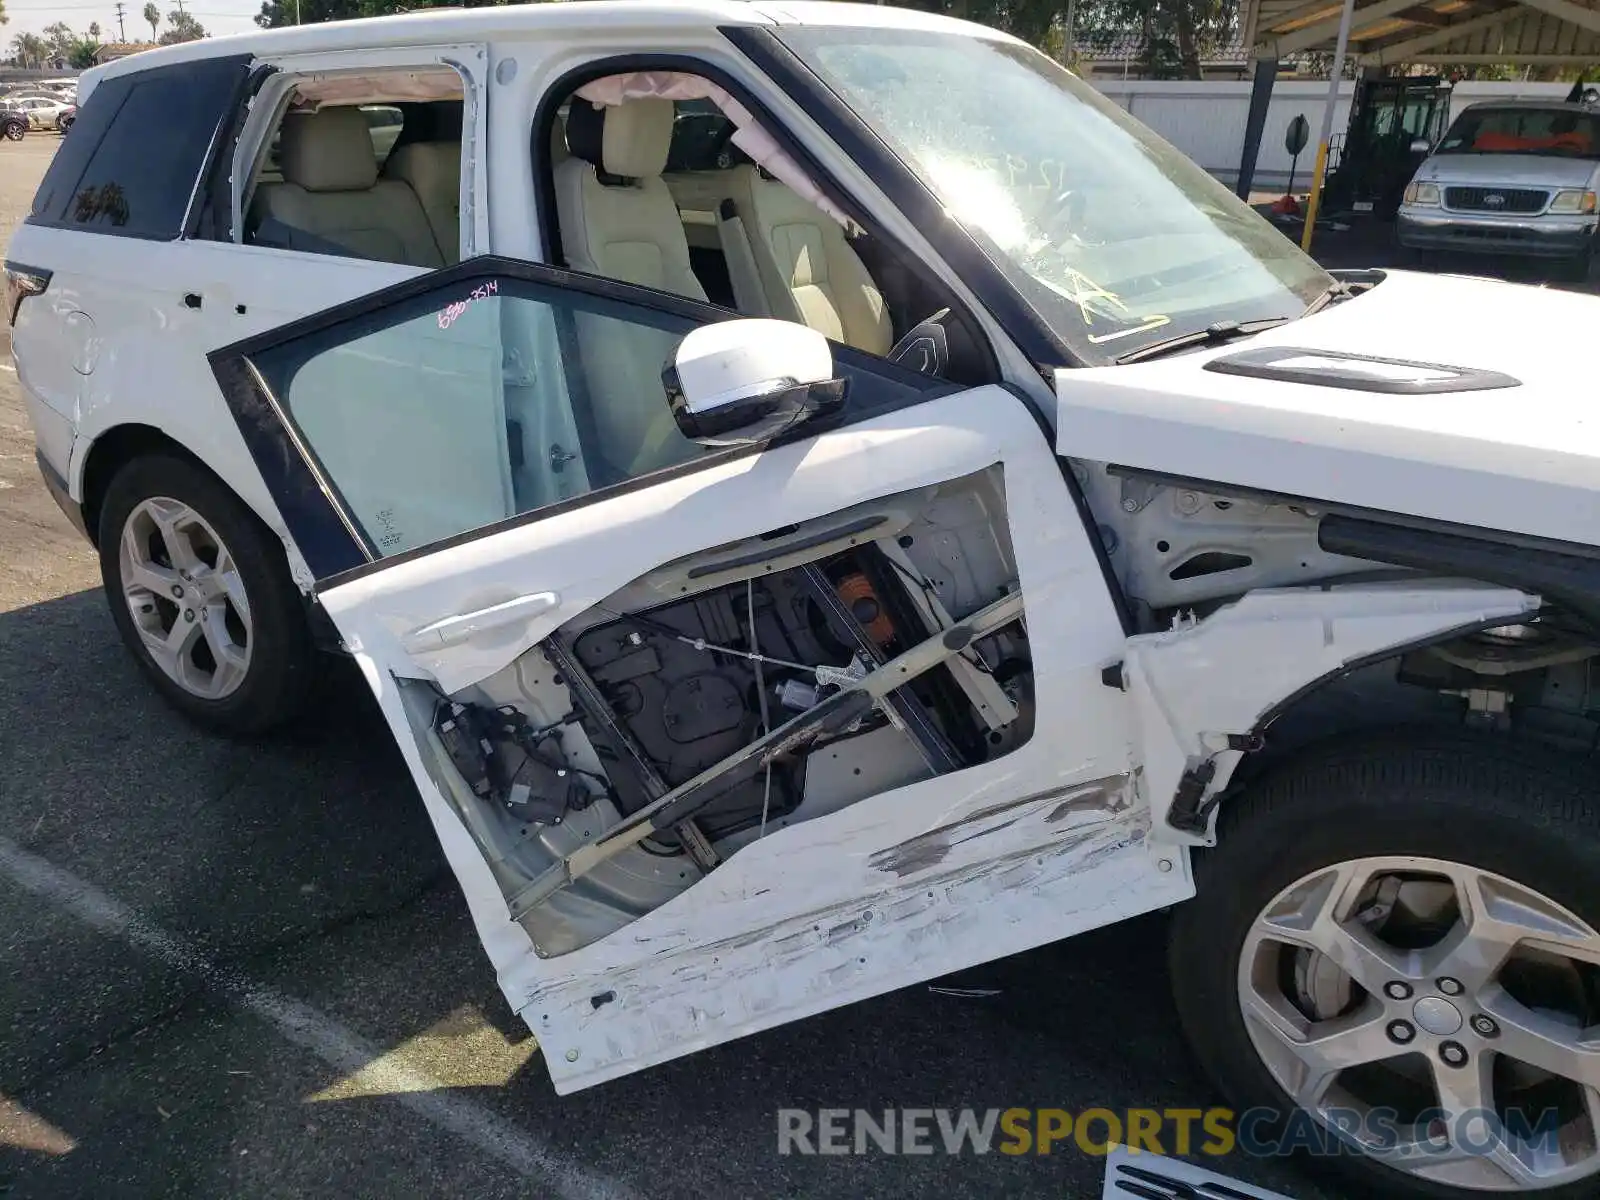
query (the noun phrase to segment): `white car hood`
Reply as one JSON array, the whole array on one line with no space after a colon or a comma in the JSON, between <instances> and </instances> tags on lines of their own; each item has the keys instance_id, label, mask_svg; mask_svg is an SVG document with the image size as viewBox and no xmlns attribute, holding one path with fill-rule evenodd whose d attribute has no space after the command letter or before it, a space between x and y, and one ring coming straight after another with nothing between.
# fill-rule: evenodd
<instances>
[{"instance_id":1,"label":"white car hood","mask_svg":"<svg viewBox=\"0 0 1600 1200\"><path fill-rule=\"evenodd\" d=\"M1585 188L1598 165L1594 160L1554 155L1469 153L1438 155L1428 159L1417 169L1417 180L1451 184Z\"/></svg>"},{"instance_id":2,"label":"white car hood","mask_svg":"<svg viewBox=\"0 0 1600 1200\"><path fill-rule=\"evenodd\" d=\"M1059 451L1064 455L1310 499L1600 546L1600 396L1595 393L1592 339L1600 337L1600 298L1476 278L1393 271L1372 290L1299 321L1223 346L1127 366L1064 371L1057 375ZM1516 386L1416 395L1246 377L1206 369L1207 363L1270 346L1411 361L1509 375Z\"/></svg>"}]
</instances>

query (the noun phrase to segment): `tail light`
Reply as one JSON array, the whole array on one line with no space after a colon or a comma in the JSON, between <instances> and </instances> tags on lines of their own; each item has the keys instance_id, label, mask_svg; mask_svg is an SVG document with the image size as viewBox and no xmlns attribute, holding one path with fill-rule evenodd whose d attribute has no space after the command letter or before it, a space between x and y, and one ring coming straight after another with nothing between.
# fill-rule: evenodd
<instances>
[{"instance_id":1,"label":"tail light","mask_svg":"<svg viewBox=\"0 0 1600 1200\"><path fill-rule=\"evenodd\" d=\"M6 317L8 325L14 326L19 308L24 299L44 293L48 286L52 272L7 261L4 266L6 281Z\"/></svg>"}]
</instances>

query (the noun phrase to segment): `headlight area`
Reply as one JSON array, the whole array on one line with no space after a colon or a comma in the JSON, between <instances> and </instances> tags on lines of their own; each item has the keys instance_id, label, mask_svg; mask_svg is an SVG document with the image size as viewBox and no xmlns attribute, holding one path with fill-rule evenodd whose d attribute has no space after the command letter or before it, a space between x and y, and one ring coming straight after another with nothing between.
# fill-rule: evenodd
<instances>
[{"instance_id":1,"label":"headlight area","mask_svg":"<svg viewBox=\"0 0 1600 1200\"><path fill-rule=\"evenodd\" d=\"M1403 196L1404 205L1416 207L1440 207L1440 187L1435 183L1414 181L1406 187Z\"/></svg>"},{"instance_id":2,"label":"headlight area","mask_svg":"<svg viewBox=\"0 0 1600 1200\"><path fill-rule=\"evenodd\" d=\"M1592 214L1596 212L1597 204L1596 192L1588 190L1562 190L1555 193L1550 203L1548 211L1552 213L1573 214Z\"/></svg>"}]
</instances>

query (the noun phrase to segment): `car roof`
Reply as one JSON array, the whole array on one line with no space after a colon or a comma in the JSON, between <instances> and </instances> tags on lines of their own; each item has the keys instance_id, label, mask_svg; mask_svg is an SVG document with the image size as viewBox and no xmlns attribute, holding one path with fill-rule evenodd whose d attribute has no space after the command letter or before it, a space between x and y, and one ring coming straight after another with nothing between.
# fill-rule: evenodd
<instances>
[{"instance_id":1,"label":"car roof","mask_svg":"<svg viewBox=\"0 0 1600 1200\"><path fill-rule=\"evenodd\" d=\"M491 41L537 32L547 34L569 30L575 35L628 26L645 31L714 26L771 26L795 24L936 30L1009 42L1018 40L995 29L932 13L867 3L842 3L835 0L642 0L573 0L565 3L498 5L472 9L431 9L396 15L277 28L192 41L140 52L91 69L79 77L80 96L86 99L92 88L107 79L160 66L238 54L261 57L327 51Z\"/></svg>"}]
</instances>

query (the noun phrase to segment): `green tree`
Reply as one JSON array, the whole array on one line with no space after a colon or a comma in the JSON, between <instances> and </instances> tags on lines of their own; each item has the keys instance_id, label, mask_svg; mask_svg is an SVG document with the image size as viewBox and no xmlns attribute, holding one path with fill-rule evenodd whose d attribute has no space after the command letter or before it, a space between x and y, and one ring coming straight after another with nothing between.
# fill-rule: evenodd
<instances>
[{"instance_id":1,"label":"green tree","mask_svg":"<svg viewBox=\"0 0 1600 1200\"><path fill-rule=\"evenodd\" d=\"M49 25L41 33L47 45L47 59L54 62L65 63L72 48L79 36L62 20Z\"/></svg>"},{"instance_id":2,"label":"green tree","mask_svg":"<svg viewBox=\"0 0 1600 1200\"><path fill-rule=\"evenodd\" d=\"M101 35L101 28L98 22L91 22L87 31L89 38L99 42Z\"/></svg>"},{"instance_id":3,"label":"green tree","mask_svg":"<svg viewBox=\"0 0 1600 1200\"><path fill-rule=\"evenodd\" d=\"M9 18L6 13L4 1L0 0L0 26L9 22Z\"/></svg>"},{"instance_id":4,"label":"green tree","mask_svg":"<svg viewBox=\"0 0 1600 1200\"><path fill-rule=\"evenodd\" d=\"M158 27L161 17L158 5L152 0L148 0L143 9L143 17L151 27L151 41L157 40L158 34Z\"/></svg>"},{"instance_id":5,"label":"green tree","mask_svg":"<svg viewBox=\"0 0 1600 1200\"><path fill-rule=\"evenodd\" d=\"M96 38L86 37L76 41L70 48L67 57L68 66L81 70L87 69L95 65L97 53L100 49L100 43Z\"/></svg>"},{"instance_id":6,"label":"green tree","mask_svg":"<svg viewBox=\"0 0 1600 1200\"><path fill-rule=\"evenodd\" d=\"M171 10L167 15L168 29L158 37L159 44L168 45L202 39L208 36L207 31L193 15L183 10Z\"/></svg>"}]
</instances>

